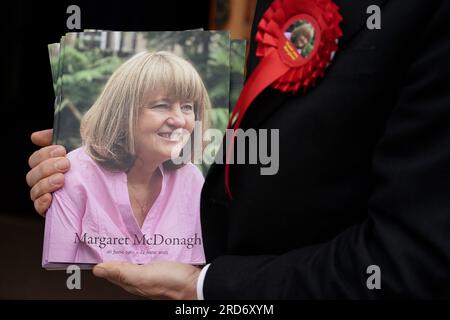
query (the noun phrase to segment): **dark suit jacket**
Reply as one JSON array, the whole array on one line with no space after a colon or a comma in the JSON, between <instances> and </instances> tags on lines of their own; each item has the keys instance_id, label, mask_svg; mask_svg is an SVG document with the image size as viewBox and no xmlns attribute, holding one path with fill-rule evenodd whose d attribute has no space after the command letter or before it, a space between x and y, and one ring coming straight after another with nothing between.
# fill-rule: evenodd
<instances>
[{"instance_id":1,"label":"dark suit jacket","mask_svg":"<svg viewBox=\"0 0 450 320\"><path fill-rule=\"evenodd\" d=\"M205 279L204 294L206 299L227 298L331 298L450 297L450 50L450 1L396 0L365 0L348 2L335 0L343 17L340 49L324 78L305 94L301 92L291 96L269 88L250 106L242 128L280 129L280 163L278 175L260 176L260 165L231 165L230 181L234 197L230 202L224 192L224 166L216 164L210 169L202 193L201 214L205 250L208 262L212 262ZM366 29L366 7L377 3L382 9L382 30ZM381 272L381 290L369 290L366 285L369 265L379 265ZM258 22L271 1L259 1L252 36ZM250 73L258 63L255 55L255 42L252 40L248 66Z\"/></svg>"}]
</instances>

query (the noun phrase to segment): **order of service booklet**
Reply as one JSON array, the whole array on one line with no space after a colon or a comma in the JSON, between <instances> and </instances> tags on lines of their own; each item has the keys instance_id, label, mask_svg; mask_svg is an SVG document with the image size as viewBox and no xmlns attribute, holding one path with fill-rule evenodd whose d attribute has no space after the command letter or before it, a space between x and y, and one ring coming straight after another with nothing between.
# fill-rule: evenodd
<instances>
[{"instance_id":1,"label":"order of service booklet","mask_svg":"<svg viewBox=\"0 0 450 320\"><path fill-rule=\"evenodd\" d=\"M142 264L157 260L168 260L198 265L205 264L200 219L200 196L205 174L216 157L229 119L229 110L236 101L243 83L245 51L245 41L231 41L228 32L195 30L184 31L132 32L104 31L94 30L76 33L69 33L62 37L60 43L48 45L55 95L55 109L53 142L67 148L70 165L62 188L53 193L52 203L46 215L42 265L46 269L64 268L71 263L88 269L97 263L116 260Z\"/></svg>"}]
</instances>

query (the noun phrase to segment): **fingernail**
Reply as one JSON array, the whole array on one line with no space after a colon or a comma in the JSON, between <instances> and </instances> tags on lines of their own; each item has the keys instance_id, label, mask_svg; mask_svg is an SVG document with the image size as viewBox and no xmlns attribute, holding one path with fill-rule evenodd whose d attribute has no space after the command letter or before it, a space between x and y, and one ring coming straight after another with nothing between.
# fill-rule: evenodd
<instances>
[{"instance_id":1,"label":"fingernail","mask_svg":"<svg viewBox=\"0 0 450 320\"><path fill-rule=\"evenodd\" d=\"M62 184L64 179L63 175L59 174L51 176L49 180L51 184L56 185L60 185Z\"/></svg>"},{"instance_id":2,"label":"fingernail","mask_svg":"<svg viewBox=\"0 0 450 320\"><path fill-rule=\"evenodd\" d=\"M107 273L107 271L102 267L95 266L93 270L94 275L98 277L106 277Z\"/></svg>"},{"instance_id":3,"label":"fingernail","mask_svg":"<svg viewBox=\"0 0 450 320\"><path fill-rule=\"evenodd\" d=\"M68 167L68 161L65 159L62 159L58 160L55 164L55 168L60 171L66 170Z\"/></svg>"},{"instance_id":4,"label":"fingernail","mask_svg":"<svg viewBox=\"0 0 450 320\"><path fill-rule=\"evenodd\" d=\"M53 157L64 156L65 154L65 149L61 146L57 146L59 147L55 147L50 153L50 156Z\"/></svg>"}]
</instances>

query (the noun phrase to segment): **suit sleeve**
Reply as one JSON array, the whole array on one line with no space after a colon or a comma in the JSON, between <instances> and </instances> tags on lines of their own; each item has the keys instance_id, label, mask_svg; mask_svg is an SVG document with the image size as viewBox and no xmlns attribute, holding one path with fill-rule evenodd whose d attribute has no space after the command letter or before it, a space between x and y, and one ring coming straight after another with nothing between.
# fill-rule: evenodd
<instances>
[{"instance_id":1,"label":"suit sleeve","mask_svg":"<svg viewBox=\"0 0 450 320\"><path fill-rule=\"evenodd\" d=\"M337 298L366 299L405 297L421 298L450 297L450 29L447 22L450 15L450 2L444 0L432 19L426 21L420 51L415 52L399 92L398 99L390 115L383 135L376 148L373 158L372 176L374 182L368 204L367 220L358 225L352 226L328 242L309 247L300 248L279 256L222 256L213 261L205 277L204 288L205 299L332 299ZM380 269L381 289L369 289L367 267L377 265Z\"/></svg>"}]
</instances>

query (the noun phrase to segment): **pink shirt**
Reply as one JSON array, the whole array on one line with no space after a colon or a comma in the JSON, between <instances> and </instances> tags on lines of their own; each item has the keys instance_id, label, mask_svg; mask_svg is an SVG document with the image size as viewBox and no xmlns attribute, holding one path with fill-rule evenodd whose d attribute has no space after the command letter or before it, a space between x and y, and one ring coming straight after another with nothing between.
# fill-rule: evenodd
<instances>
[{"instance_id":1,"label":"pink shirt","mask_svg":"<svg viewBox=\"0 0 450 320\"><path fill-rule=\"evenodd\" d=\"M127 176L125 172L114 172L103 168L87 155L83 147L71 151L67 156L71 164L71 168L65 175L64 187L53 193L53 202L46 215L43 257L43 267L51 268L63 263L94 264L106 261L118 260L141 264L157 260L167 260L199 265L205 263L200 221L200 195L204 179L199 169L190 163L176 170L166 171L160 166L163 177L161 191L147 215L141 229L137 223L131 208L127 185Z\"/></svg>"}]
</instances>

